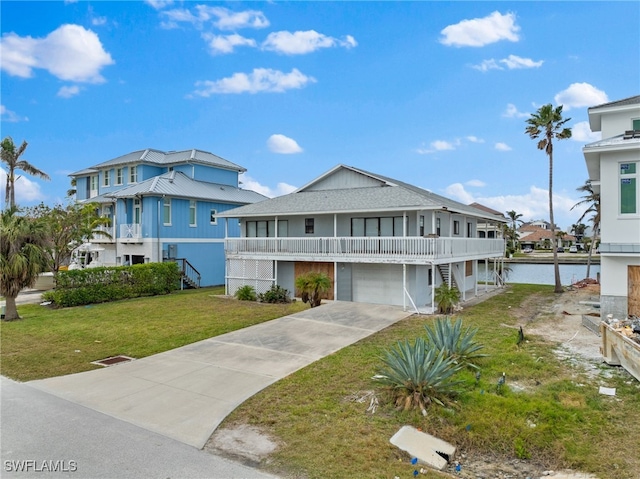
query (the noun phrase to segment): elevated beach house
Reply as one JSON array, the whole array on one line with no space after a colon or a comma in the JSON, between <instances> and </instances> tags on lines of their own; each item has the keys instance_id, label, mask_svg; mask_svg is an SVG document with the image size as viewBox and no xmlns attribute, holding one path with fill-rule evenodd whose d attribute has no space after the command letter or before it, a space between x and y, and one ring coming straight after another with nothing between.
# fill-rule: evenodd
<instances>
[{"instance_id":1,"label":"elevated beach house","mask_svg":"<svg viewBox=\"0 0 640 479\"><path fill-rule=\"evenodd\" d=\"M619 319L632 315L640 316L640 95L588 108L590 128L593 132L602 132L602 140L587 145L582 149L593 190L600 193L601 219L601 241L600 245L601 267L601 309L603 318L610 314Z\"/></svg>"},{"instance_id":2,"label":"elevated beach house","mask_svg":"<svg viewBox=\"0 0 640 479\"><path fill-rule=\"evenodd\" d=\"M231 295L241 286L249 284L261 293L275 283L293 292L296 277L309 271L325 272L334 282L326 298L337 300L396 305L431 313L434 302L434 289L444 282L459 289L464 300L478 293L478 262L499 262L504 254L504 240L500 238L478 238L478 224L493 231L502 231L494 225L507 221L491 213L460 203L409 184L351 166L339 165L292 193L218 214L222 218L240 220L241 238L226 237L226 288Z\"/></svg>"},{"instance_id":3,"label":"elevated beach house","mask_svg":"<svg viewBox=\"0 0 640 479\"><path fill-rule=\"evenodd\" d=\"M186 283L191 286L224 284L224 238L240 235L238 221L218 222L217 214L237 207L267 199L258 193L239 188L239 174L247 170L242 167L208 152L195 150L165 152L151 149L132 152L69 175L76 181L76 200L99 203L100 214L111 219L111 225L103 228L106 234L99 234L79 250L85 254L85 262L93 261L101 265L122 265L171 260L177 262L183 271Z\"/></svg>"}]
</instances>

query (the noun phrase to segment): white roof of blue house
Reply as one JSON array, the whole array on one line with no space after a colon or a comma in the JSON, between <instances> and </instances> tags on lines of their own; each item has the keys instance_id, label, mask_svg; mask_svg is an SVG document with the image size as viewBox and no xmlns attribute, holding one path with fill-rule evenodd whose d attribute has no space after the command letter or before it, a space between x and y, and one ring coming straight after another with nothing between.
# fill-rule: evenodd
<instances>
[{"instance_id":1,"label":"white roof of blue house","mask_svg":"<svg viewBox=\"0 0 640 479\"><path fill-rule=\"evenodd\" d=\"M325 213L385 212L402 210L413 211L440 209L476 217L489 218L495 221L507 221L478 208L460 203L445 197L406 183L350 166L339 165L292 193L257 203L246 205L218 215L222 217L255 217L295 215ZM319 189L312 188L341 170L348 170L359 175L362 175L373 181L372 186Z\"/></svg>"},{"instance_id":2,"label":"white roof of blue house","mask_svg":"<svg viewBox=\"0 0 640 479\"><path fill-rule=\"evenodd\" d=\"M168 166L185 163L198 163L244 173L246 169L238 165L220 157L212 153L196 149L164 152L159 150L151 149L145 149L132 152L121 156L98 164L71 174L70 176L80 176L92 173L98 170L119 165L144 163L157 165Z\"/></svg>"},{"instance_id":3,"label":"white roof of blue house","mask_svg":"<svg viewBox=\"0 0 640 479\"><path fill-rule=\"evenodd\" d=\"M129 198L143 196L165 196L204 200L216 202L239 204L253 203L263 201L266 197L254 191L237 188L232 186L194 180L190 178L181 172L172 171L101 196L112 199ZM96 198L92 198L88 201L96 201Z\"/></svg>"}]
</instances>

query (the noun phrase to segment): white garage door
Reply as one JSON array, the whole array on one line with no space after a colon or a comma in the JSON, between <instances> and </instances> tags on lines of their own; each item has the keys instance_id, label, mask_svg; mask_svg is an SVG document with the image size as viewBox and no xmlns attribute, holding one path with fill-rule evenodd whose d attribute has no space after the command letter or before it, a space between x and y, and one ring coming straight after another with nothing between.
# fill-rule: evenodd
<instances>
[{"instance_id":1,"label":"white garage door","mask_svg":"<svg viewBox=\"0 0 640 479\"><path fill-rule=\"evenodd\" d=\"M353 289L353 301L378 304L403 305L403 274L402 265L357 264L353 264L353 271L352 279Z\"/></svg>"}]
</instances>

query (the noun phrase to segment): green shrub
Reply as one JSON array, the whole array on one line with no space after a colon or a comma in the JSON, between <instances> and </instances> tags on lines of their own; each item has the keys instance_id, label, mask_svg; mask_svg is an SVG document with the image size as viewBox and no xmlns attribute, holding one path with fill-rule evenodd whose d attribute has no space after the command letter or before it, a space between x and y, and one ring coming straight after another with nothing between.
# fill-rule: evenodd
<instances>
[{"instance_id":1,"label":"green shrub","mask_svg":"<svg viewBox=\"0 0 640 479\"><path fill-rule=\"evenodd\" d=\"M244 285L236 290L234 295L236 299L243 301L256 301L257 298L255 290L251 285Z\"/></svg>"},{"instance_id":2,"label":"green shrub","mask_svg":"<svg viewBox=\"0 0 640 479\"><path fill-rule=\"evenodd\" d=\"M51 301L57 306L66 307L105 302L136 297L166 294L179 288L179 283L181 274L177 264L173 262L152 263L118 267L106 267L88 268L80 270L61 271L57 273L55 290L43 293L43 300Z\"/></svg>"},{"instance_id":3,"label":"green shrub","mask_svg":"<svg viewBox=\"0 0 640 479\"><path fill-rule=\"evenodd\" d=\"M296 278L295 283L296 288L300 291L302 302L309 303L312 308L321 305L321 295L330 289L332 285L332 280L327 274L315 271L311 271Z\"/></svg>"},{"instance_id":4,"label":"green shrub","mask_svg":"<svg viewBox=\"0 0 640 479\"><path fill-rule=\"evenodd\" d=\"M449 287L447 283L441 283L435 290L435 301L438 306L439 313L444 314L449 314L453 312L454 308L460 300L460 291L455 287Z\"/></svg>"},{"instance_id":5,"label":"green shrub","mask_svg":"<svg viewBox=\"0 0 640 479\"><path fill-rule=\"evenodd\" d=\"M452 358L457 364L470 366L478 370L478 366L472 362L477 359L488 355L477 352L485 346L473 340L478 329L469 327L465 330L462 329L462 319L458 318L454 324L449 317L444 318L438 318L430 325L425 325L428 347L444 352L446 356Z\"/></svg>"},{"instance_id":6,"label":"green shrub","mask_svg":"<svg viewBox=\"0 0 640 479\"><path fill-rule=\"evenodd\" d=\"M288 290L278 285L272 285L270 289L264 293L259 295L259 301L267 303L291 303L290 295Z\"/></svg>"},{"instance_id":7,"label":"green shrub","mask_svg":"<svg viewBox=\"0 0 640 479\"><path fill-rule=\"evenodd\" d=\"M462 366L455 363L454 359L446 356L444 351L438 351L429 347L423 338L417 338L413 344L409 340L399 341L395 347L386 351L386 355L383 359L384 366L373 379L384 385L391 394L397 408L404 410L417 408L425 413L427 407L433 402L443 405L447 398L454 395L458 392L456 388L462 382L453 380L454 374L460 370Z\"/></svg>"}]
</instances>

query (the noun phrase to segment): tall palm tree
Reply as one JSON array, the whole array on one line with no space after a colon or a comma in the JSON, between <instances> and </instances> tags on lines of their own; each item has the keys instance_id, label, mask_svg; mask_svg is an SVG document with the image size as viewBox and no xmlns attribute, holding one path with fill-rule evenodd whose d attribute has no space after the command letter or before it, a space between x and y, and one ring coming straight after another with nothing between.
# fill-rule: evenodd
<instances>
[{"instance_id":1,"label":"tall palm tree","mask_svg":"<svg viewBox=\"0 0 640 479\"><path fill-rule=\"evenodd\" d=\"M551 235L555 238L555 226L553 210L553 195L552 191L553 183L553 140L559 140L571 138L571 129L563 126L571 119L569 118L564 119L562 115L562 105L554 108L552 104L548 104L541 107L526 120L527 125L525 132L532 139L538 140L537 149L545 151L549 160L549 208L551 228ZM555 284L555 293L562 293L557 252L557 244L553 249Z\"/></svg>"},{"instance_id":2,"label":"tall palm tree","mask_svg":"<svg viewBox=\"0 0 640 479\"><path fill-rule=\"evenodd\" d=\"M595 192L591 183L588 179L583 186L577 187L577 191L584 193L581 200L572 207L571 210L579 206L587 205L587 208L581 216L578 221L579 224L587 215L592 214L590 219L592 223L592 239L587 262L587 268L586 277L590 278L590 269L592 253L596 243L596 239L599 232L600 224L600 193Z\"/></svg>"},{"instance_id":3,"label":"tall palm tree","mask_svg":"<svg viewBox=\"0 0 640 479\"><path fill-rule=\"evenodd\" d=\"M38 177L47 180L51 179L46 173L32 165L27 161L20 158L26 149L28 144L24 140L20 147L16 147L11 137L5 137L0 144L1 148L1 160L4 166L6 164L7 174L5 196L5 208L9 209L15 207L15 181L21 177L15 178L15 170L21 170L30 175Z\"/></svg>"},{"instance_id":4,"label":"tall palm tree","mask_svg":"<svg viewBox=\"0 0 640 479\"><path fill-rule=\"evenodd\" d=\"M33 286L39 274L46 266L46 257L44 249L44 244L46 236L44 232L44 223L29 217L20 215L17 208L13 207L0 212L0 225L2 233L0 237L0 294L6 297L5 321L20 319L16 305L16 298L22 289Z\"/></svg>"},{"instance_id":5,"label":"tall palm tree","mask_svg":"<svg viewBox=\"0 0 640 479\"><path fill-rule=\"evenodd\" d=\"M518 213L514 210L505 212L511 221L511 228L510 232L513 243L514 248L516 247L516 243L518 239L518 235L517 231L518 223L522 224L523 221L519 219L524 215Z\"/></svg>"}]
</instances>

